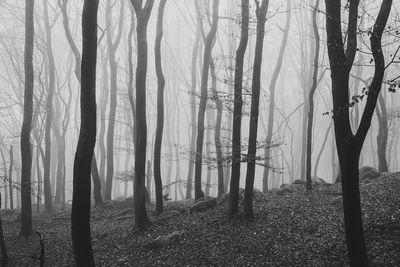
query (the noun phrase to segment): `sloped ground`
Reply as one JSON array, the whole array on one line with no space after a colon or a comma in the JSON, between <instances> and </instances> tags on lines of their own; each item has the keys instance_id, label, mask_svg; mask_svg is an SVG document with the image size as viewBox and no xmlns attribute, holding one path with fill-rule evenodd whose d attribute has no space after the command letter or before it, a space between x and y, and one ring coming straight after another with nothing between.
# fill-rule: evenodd
<instances>
[{"instance_id":1,"label":"sloped ground","mask_svg":"<svg viewBox=\"0 0 400 267\"><path fill-rule=\"evenodd\" d=\"M92 210L92 227L93 247L97 266L191 266L195 265L220 266L244 265L255 266L342 266L347 264L341 207L340 186L334 185L317 187L312 193L306 193L302 186L292 187L290 192L274 191L256 198L254 209L256 218L250 222L245 222L238 218L228 220L225 214L227 202L207 212L191 214L187 213L179 216L172 211L171 216L156 221L144 231L138 231L134 226L132 204L129 200L121 202L108 202L102 208L97 207ZM361 186L364 220L369 258L373 266L400 266L400 174L389 174ZM44 234L46 250L46 266L72 266L69 211L59 212L34 217L35 229ZM3 212L2 217L11 266L36 266L39 262L32 257L38 257L40 249L37 235L27 238L18 237L19 227L17 215ZM190 206L192 201L168 202L166 209L184 209ZM170 242L154 242L167 233L175 236Z\"/></svg>"}]
</instances>

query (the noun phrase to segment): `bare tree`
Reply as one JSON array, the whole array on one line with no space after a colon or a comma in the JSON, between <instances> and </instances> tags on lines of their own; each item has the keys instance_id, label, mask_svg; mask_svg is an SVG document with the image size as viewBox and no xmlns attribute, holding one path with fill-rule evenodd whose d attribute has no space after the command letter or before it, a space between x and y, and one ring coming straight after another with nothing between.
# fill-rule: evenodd
<instances>
[{"instance_id":1,"label":"bare tree","mask_svg":"<svg viewBox=\"0 0 400 267\"><path fill-rule=\"evenodd\" d=\"M236 61L234 87L234 104L232 134L232 167L230 188L230 192L229 213L231 216L238 212L238 198L240 178L241 152L241 129L242 111L243 101L242 97L243 77L243 72L244 58L249 36L249 0L242 0L241 23L241 36L239 45L236 52Z\"/></svg>"},{"instance_id":2,"label":"bare tree","mask_svg":"<svg viewBox=\"0 0 400 267\"><path fill-rule=\"evenodd\" d=\"M245 191L244 198L244 206L243 210L245 218L251 218L254 216L253 211L253 194L255 170L256 149L258 122L259 108L260 86L261 69L263 45L265 32L265 28L264 28L269 4L269 0L262 0L261 6L259 1L255 0L256 7L257 27L255 51L254 59L252 87L251 107L250 116L249 135L247 161L247 167Z\"/></svg>"},{"instance_id":3,"label":"bare tree","mask_svg":"<svg viewBox=\"0 0 400 267\"><path fill-rule=\"evenodd\" d=\"M20 236L26 236L31 235L33 231L32 226L31 194L31 176L32 158L30 138L33 109L33 92L34 80L33 59L34 25L34 0L25 2L25 53L24 57L25 75L24 109L23 118L23 122L21 132L21 162L22 166L21 175L21 229Z\"/></svg>"},{"instance_id":4,"label":"bare tree","mask_svg":"<svg viewBox=\"0 0 400 267\"><path fill-rule=\"evenodd\" d=\"M313 68L312 83L309 93L308 101L309 105L308 113L307 126L307 136L306 140L307 144L306 171L306 190L312 190L312 183L311 174L312 168L311 164L312 154L312 134L314 115L314 95L316 91L318 84L318 80L317 82L318 76L319 60L320 42L320 38L318 30L317 19L318 10L319 6L319 0L316 0L315 3L312 14L312 22L314 36L313 36L315 43L315 51L313 64Z\"/></svg>"},{"instance_id":5,"label":"bare tree","mask_svg":"<svg viewBox=\"0 0 400 267\"><path fill-rule=\"evenodd\" d=\"M359 158L364 141L370 127L378 96L381 89L385 68L385 64L381 42L382 35L389 16L393 0L382 0L381 7L370 36L371 48L375 66L374 76L369 88L367 101L361 119L359 126L354 135L352 131L349 116L349 77L357 49L357 28L359 0L349 0L347 47L345 51L342 35L341 18L341 1L326 1L326 16L327 44L331 73L334 117L334 122L336 145L339 159L343 197L344 219L347 248L351 266L367 266L368 262L361 212L359 184Z\"/></svg>"},{"instance_id":6,"label":"bare tree","mask_svg":"<svg viewBox=\"0 0 400 267\"><path fill-rule=\"evenodd\" d=\"M154 52L155 50L155 59L156 73L158 82L157 101L157 124L155 141L154 148L154 179L155 183L156 203L156 211L157 215L161 214L163 211L162 184L161 171L161 156L162 138L164 119L164 91L165 81L162 69L161 58L161 43L163 32L163 18L166 0L161 0L159 6L157 20L156 38Z\"/></svg>"},{"instance_id":7,"label":"bare tree","mask_svg":"<svg viewBox=\"0 0 400 267\"><path fill-rule=\"evenodd\" d=\"M130 0L133 6L137 17L137 57L136 80L136 121L137 125L136 144L135 170L134 193L134 199L135 221L136 227L143 228L148 224L149 218L148 220L145 204L145 180L146 172L145 168L146 164L147 127L146 118L146 82L148 50L147 43L147 27L152 8L154 4L154 0L147 0L144 6L142 7L142 0Z\"/></svg>"},{"instance_id":8,"label":"bare tree","mask_svg":"<svg viewBox=\"0 0 400 267\"><path fill-rule=\"evenodd\" d=\"M213 11L211 28L207 35L205 39L205 45L203 59L203 66L201 78L200 97L200 102L198 114L198 120L197 125L198 129L197 132L195 164L195 200L199 199L204 196L204 194L201 188L202 159L203 155L204 126L204 121L207 99L208 76L209 72L212 49L213 43L216 35L218 24L218 18L219 0L213 0ZM199 12L198 7L197 10ZM202 32L204 33L204 29Z\"/></svg>"},{"instance_id":9,"label":"bare tree","mask_svg":"<svg viewBox=\"0 0 400 267\"><path fill-rule=\"evenodd\" d=\"M109 118L107 134L107 166L106 177L105 200L111 200L111 196L113 180L114 170L114 136L115 122L117 102L117 76L118 64L116 61L115 54L120 42L122 34L122 29L124 13L124 1L120 1L120 16L118 30L115 40L113 40L114 30L112 23L111 16L112 8L111 4L111 0L107 0L106 7L106 24L108 29L106 35L108 51L109 60L110 76L110 101Z\"/></svg>"},{"instance_id":10,"label":"bare tree","mask_svg":"<svg viewBox=\"0 0 400 267\"><path fill-rule=\"evenodd\" d=\"M95 95L96 89L96 68L97 46L97 22L98 0L85 0L82 15L82 36L83 40L82 45L81 84L81 122L80 131L77 148L74 161L73 180L73 189L71 219L71 228L72 246L75 263L79 266L95 266L91 242L90 223L91 166L96 137L96 99Z\"/></svg>"}]
</instances>

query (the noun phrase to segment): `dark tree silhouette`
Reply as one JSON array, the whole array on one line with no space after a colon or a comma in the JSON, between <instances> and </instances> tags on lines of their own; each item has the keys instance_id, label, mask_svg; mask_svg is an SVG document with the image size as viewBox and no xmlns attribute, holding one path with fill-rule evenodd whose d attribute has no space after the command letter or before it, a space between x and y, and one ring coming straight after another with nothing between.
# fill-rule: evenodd
<instances>
[{"instance_id":1,"label":"dark tree silhouette","mask_svg":"<svg viewBox=\"0 0 400 267\"><path fill-rule=\"evenodd\" d=\"M95 95L96 83L97 32L97 22L98 0L85 0L82 15L82 54L81 77L81 98L80 102L81 110L81 122L78 143L74 161L73 178L73 190L71 220L71 228L72 246L75 263L79 266L95 266L92 249L90 227L90 206L91 184L91 166L96 137L96 99Z\"/></svg>"},{"instance_id":2,"label":"dark tree silhouette","mask_svg":"<svg viewBox=\"0 0 400 267\"><path fill-rule=\"evenodd\" d=\"M1 258L1 266L7 266L8 262L8 254L7 254L5 242L3 230L1 216L0 218L0 248L2 257ZM0 210L1 208L1 192L0 194Z\"/></svg>"},{"instance_id":3,"label":"dark tree silhouette","mask_svg":"<svg viewBox=\"0 0 400 267\"><path fill-rule=\"evenodd\" d=\"M195 200L199 199L204 196L201 186L202 163L203 151L204 131L205 129L204 124L204 120L207 100L208 78L209 70L210 66L211 52L213 44L215 38L218 25L218 16L219 0L213 0L213 11L211 28L207 35L205 39L205 45L203 59L203 64L201 80L200 95L200 102L199 106L197 127L198 127L197 133L195 163Z\"/></svg>"},{"instance_id":4,"label":"dark tree silhouette","mask_svg":"<svg viewBox=\"0 0 400 267\"><path fill-rule=\"evenodd\" d=\"M25 52L24 57L25 79L24 106L23 120L21 132L21 139L20 143L21 149L21 197L21 229L20 236L26 236L31 235L33 231L32 226L31 194L31 176L32 158L30 138L33 109L33 89L34 83L33 58L34 25L34 0L30 1L25 1Z\"/></svg>"},{"instance_id":5,"label":"dark tree silhouette","mask_svg":"<svg viewBox=\"0 0 400 267\"><path fill-rule=\"evenodd\" d=\"M260 88L260 83L261 69L263 45L265 32L265 28L264 28L269 4L269 0L262 0L261 6L258 0L255 0L256 7L257 27L255 50L253 70L252 91L251 104L248 147L246 181L244 199L244 209L243 207L244 216L249 219L253 217L253 194L255 170L256 147L258 123Z\"/></svg>"},{"instance_id":6,"label":"dark tree silhouette","mask_svg":"<svg viewBox=\"0 0 400 267\"><path fill-rule=\"evenodd\" d=\"M232 169L231 176L230 191L229 214L232 216L238 212L238 198L240 178L241 152L241 129L242 111L243 101L242 96L243 74L244 57L249 37L249 0L242 0L241 7L241 38L236 53L236 61L234 87L234 106L233 115L232 138Z\"/></svg>"},{"instance_id":7,"label":"dark tree silhouette","mask_svg":"<svg viewBox=\"0 0 400 267\"><path fill-rule=\"evenodd\" d=\"M347 47L345 51L342 37L341 16L341 2L325 0L326 12L327 45L331 72L335 135L337 151L339 159L343 197L344 221L349 260L351 266L368 266L368 261L361 212L359 184L359 158L363 143L370 127L378 96L381 89L385 68L384 58L381 43L381 38L391 10L392 0L382 0L381 7L370 36L371 48L375 66L374 76L369 88L367 101L357 132L353 135L349 117L349 77L357 49L357 25L359 0L349 0Z\"/></svg>"},{"instance_id":8,"label":"dark tree silhouette","mask_svg":"<svg viewBox=\"0 0 400 267\"><path fill-rule=\"evenodd\" d=\"M145 204L145 196L146 158L147 132L146 113L146 80L148 51L147 40L147 27L152 8L154 4L154 0L147 0L143 8L141 0L130 0L133 6L137 17L137 57L136 80L136 121L137 125L136 140L135 175L134 188L134 200L135 222L136 226L143 229L149 222L147 215Z\"/></svg>"},{"instance_id":9,"label":"dark tree silhouette","mask_svg":"<svg viewBox=\"0 0 400 267\"><path fill-rule=\"evenodd\" d=\"M156 211L157 215L161 214L163 211L162 184L161 171L161 155L162 139L164 119L164 91L165 81L162 69L161 58L161 43L163 32L163 18L166 0L161 0L159 5L157 21L156 38L154 51L155 53L155 59L156 73L158 81L157 104L157 124L155 141L154 148L154 176L156 196ZM150 190L149 186L147 190Z\"/></svg>"},{"instance_id":10,"label":"dark tree silhouette","mask_svg":"<svg viewBox=\"0 0 400 267\"><path fill-rule=\"evenodd\" d=\"M8 181L9 183L9 189L10 205L10 209L14 209L13 194L13 182L12 178L13 168L14 160L13 151L13 147L14 146L10 145L9 160L10 160L9 169Z\"/></svg>"}]
</instances>

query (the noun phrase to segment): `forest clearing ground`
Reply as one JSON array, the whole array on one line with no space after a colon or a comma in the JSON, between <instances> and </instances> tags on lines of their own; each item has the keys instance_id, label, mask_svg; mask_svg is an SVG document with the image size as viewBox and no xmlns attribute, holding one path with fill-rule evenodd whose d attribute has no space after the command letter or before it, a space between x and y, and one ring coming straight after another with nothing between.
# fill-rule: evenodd
<instances>
[{"instance_id":1,"label":"forest clearing ground","mask_svg":"<svg viewBox=\"0 0 400 267\"><path fill-rule=\"evenodd\" d=\"M157 220L144 231L140 231L134 227L132 200L106 202L103 207L93 207L91 216L93 249L97 266L152 266L163 265L172 266L205 265L222 266L243 265L258 266L262 265L275 266L342 266L347 264L346 249L344 237L340 185L317 186L313 192L307 193L302 186L291 186L291 192L283 193L277 189L257 198L254 204L255 220L246 223L239 218L226 219L227 201L206 212L189 214L188 212L178 216L173 211L170 217ZM384 175L377 179L361 184L362 204L368 252L371 263L377 266L400 266L400 173ZM34 214L34 229L45 237L46 266L72 266L72 257L70 235L70 209L64 211L60 210L50 213ZM20 223L17 212L2 211L1 214L10 261L10 266L38 266L39 262L36 258L40 253L39 239L37 235L27 238L18 237ZM190 201L166 202L166 210L185 210L194 202ZM154 240L172 233L173 240L161 243Z\"/></svg>"}]
</instances>

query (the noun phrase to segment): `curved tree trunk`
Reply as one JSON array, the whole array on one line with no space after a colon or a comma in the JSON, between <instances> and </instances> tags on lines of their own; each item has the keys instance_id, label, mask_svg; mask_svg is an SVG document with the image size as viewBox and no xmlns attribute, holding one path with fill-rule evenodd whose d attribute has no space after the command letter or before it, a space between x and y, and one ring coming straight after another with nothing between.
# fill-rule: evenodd
<instances>
[{"instance_id":1,"label":"curved tree trunk","mask_svg":"<svg viewBox=\"0 0 400 267\"><path fill-rule=\"evenodd\" d=\"M247 168L243 211L245 218L253 218L253 194L255 170L256 150L257 136L258 122L259 108L260 86L261 69L263 45L265 32L265 25L267 10L268 10L269 0L263 0L260 7L259 1L255 0L256 6L257 28L254 61L253 69L252 92L251 104L248 147L247 162Z\"/></svg>"},{"instance_id":2,"label":"curved tree trunk","mask_svg":"<svg viewBox=\"0 0 400 267\"><path fill-rule=\"evenodd\" d=\"M21 147L21 206L21 229L20 236L26 236L31 235L33 231L32 226L31 194L31 177L32 157L30 139L32 121L33 105L33 93L34 79L33 60L32 62L33 54L34 30L34 0L30 1L25 1L25 48L24 57L25 79L24 104L23 123L22 123L20 147Z\"/></svg>"},{"instance_id":3,"label":"curved tree trunk","mask_svg":"<svg viewBox=\"0 0 400 267\"><path fill-rule=\"evenodd\" d=\"M382 50L381 39L391 10L392 0L383 0L370 37L371 47L375 65L374 77L369 88L367 100L356 135L352 133L349 115L348 103L349 99L349 78L351 69L357 49L357 40L358 0L350 1L349 10L347 45L346 52L342 41L341 12L341 2L325 0L326 12L327 45L331 71L335 135L340 167L343 198L344 219L346 239L349 260L351 266L368 266L368 261L361 212L359 185L359 158L364 141L370 127L372 118L381 88L385 69L385 62Z\"/></svg>"},{"instance_id":4,"label":"curved tree trunk","mask_svg":"<svg viewBox=\"0 0 400 267\"><path fill-rule=\"evenodd\" d=\"M72 248L75 262L77 266L95 266L92 249L90 227L90 206L91 184L91 166L96 138L96 67L97 45L97 22L98 0L85 0L82 15L82 34L83 40L82 44L81 91L81 119L80 132L74 161L73 180L73 189L71 219L71 228Z\"/></svg>"},{"instance_id":5,"label":"curved tree trunk","mask_svg":"<svg viewBox=\"0 0 400 267\"><path fill-rule=\"evenodd\" d=\"M154 179L155 183L156 205L156 214L158 215L163 212L162 183L161 172L161 157L162 139L164 119L164 93L165 81L162 69L161 56L161 43L163 32L163 18L166 0L161 0L159 5L157 21L156 38L154 52L155 50L155 59L156 73L158 82L157 101L157 124L155 141L154 150Z\"/></svg>"},{"instance_id":6,"label":"curved tree trunk","mask_svg":"<svg viewBox=\"0 0 400 267\"><path fill-rule=\"evenodd\" d=\"M211 56L212 52L212 45L214 41L216 35L218 24L218 18L219 0L213 0L213 12L211 28L206 38L203 59L203 66L201 80L201 84L200 101L198 115L197 128L198 126L197 135L196 145L195 178L195 200L199 199L204 196L204 194L201 188L202 160L203 153L204 127L204 120L207 100L208 78L210 63Z\"/></svg>"},{"instance_id":7,"label":"curved tree trunk","mask_svg":"<svg viewBox=\"0 0 400 267\"><path fill-rule=\"evenodd\" d=\"M231 217L238 212L238 199L240 178L241 156L241 133L242 111L243 99L242 101L243 72L244 58L249 36L249 0L242 0L241 27L241 36L239 45L236 52L236 61L234 87L234 109L233 114L232 137L232 165L230 189L229 213Z\"/></svg>"},{"instance_id":8,"label":"curved tree trunk","mask_svg":"<svg viewBox=\"0 0 400 267\"><path fill-rule=\"evenodd\" d=\"M316 0L315 3L312 16L313 22L313 26L315 45L315 51L313 65L313 69L312 84L309 93L309 106L307 124L307 136L306 140L307 144L306 167L306 190L312 190L312 183L311 174L312 168L311 164L312 156L312 134L314 115L314 95L317 88L317 83L319 63L320 38L318 30L317 19L318 10L319 6L319 0Z\"/></svg>"}]
</instances>

